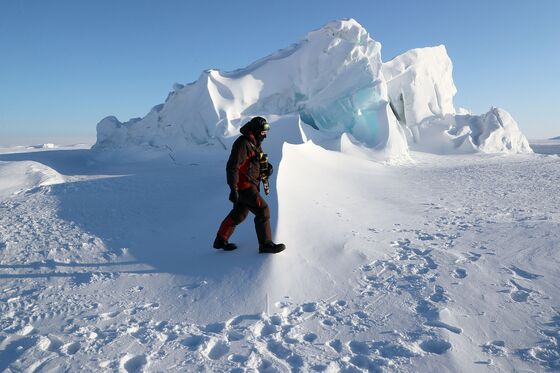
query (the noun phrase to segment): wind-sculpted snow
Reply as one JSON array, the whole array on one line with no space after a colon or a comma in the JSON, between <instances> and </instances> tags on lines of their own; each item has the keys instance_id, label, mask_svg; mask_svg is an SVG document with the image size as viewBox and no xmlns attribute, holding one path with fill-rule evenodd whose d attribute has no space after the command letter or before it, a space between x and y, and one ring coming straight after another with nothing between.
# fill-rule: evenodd
<instances>
[{"instance_id":1,"label":"wind-sculpted snow","mask_svg":"<svg viewBox=\"0 0 560 373\"><path fill-rule=\"evenodd\" d=\"M272 256L259 254L251 220L240 226L232 238L240 247L230 253L210 247L221 217L215 212L231 209L223 179L224 154L199 155L184 163L89 164L84 150L52 150L0 155L1 180L26 180L29 170L40 165L62 177L59 183L46 185L29 175L32 188L0 199L0 371L44 372L55 371L187 372L209 371L258 372L400 372L557 371L560 366L558 340L560 329L557 244L560 240L560 158L555 155L525 155L517 157L417 155L416 163L390 167L325 149L313 143L325 134L293 120L275 120L277 134L292 144L268 143L275 171L271 180L271 195L264 197L272 207L274 239L288 244L286 252Z\"/></svg>"},{"instance_id":2,"label":"wind-sculpted snow","mask_svg":"<svg viewBox=\"0 0 560 373\"><path fill-rule=\"evenodd\" d=\"M0 162L0 201L14 195L42 186L63 183L64 179L62 175L47 166L37 162L26 161L20 162L12 162L10 163Z\"/></svg>"},{"instance_id":3,"label":"wind-sculpted snow","mask_svg":"<svg viewBox=\"0 0 560 373\"><path fill-rule=\"evenodd\" d=\"M444 46L411 50L383 64L381 57L381 47L357 21L351 19L331 22L320 29L309 33L298 43L255 62L247 67L231 72L205 70L196 82L187 85L175 84L165 103L157 105L143 118L135 118L123 123L111 115L97 125L97 142L93 149L98 158L119 159L137 159L167 156L175 160L186 152L210 152L227 150L242 124L255 115L271 116L298 115L304 123L342 141L370 149L353 153L369 158L387 160L408 159L408 148L432 152L526 152L530 150L514 120L506 113L456 118L453 100L456 90L452 77L452 64Z\"/></svg>"},{"instance_id":4,"label":"wind-sculpted snow","mask_svg":"<svg viewBox=\"0 0 560 373\"><path fill-rule=\"evenodd\" d=\"M385 157L407 155L407 147L402 130L396 121L388 115L388 101L385 82L381 73L380 43L374 41L363 27L353 20L331 22L321 29L310 33L298 44L262 59L245 68L229 73L212 70L203 72L198 81L185 86L176 84L164 104L154 107L146 117L121 123L114 117L107 117L98 124L98 140L93 149L102 156L115 151L121 156L140 157L145 150L155 150L173 157L184 149L227 149L228 138L237 134L239 128L250 116L299 114L304 122L317 129L337 135L348 133L359 142L377 150Z\"/></svg>"}]
</instances>

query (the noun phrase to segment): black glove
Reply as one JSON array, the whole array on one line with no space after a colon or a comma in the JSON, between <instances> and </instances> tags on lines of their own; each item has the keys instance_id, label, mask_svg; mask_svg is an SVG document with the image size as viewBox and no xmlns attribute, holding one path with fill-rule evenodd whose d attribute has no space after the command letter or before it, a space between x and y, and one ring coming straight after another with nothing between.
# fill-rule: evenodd
<instances>
[{"instance_id":1,"label":"black glove","mask_svg":"<svg viewBox=\"0 0 560 373\"><path fill-rule=\"evenodd\" d=\"M267 176L270 177L273 173L273 168L272 164L268 163L267 168Z\"/></svg>"},{"instance_id":2,"label":"black glove","mask_svg":"<svg viewBox=\"0 0 560 373\"><path fill-rule=\"evenodd\" d=\"M239 197L238 190L235 188L231 188L230 194L229 195L229 199L232 203L236 203L237 202Z\"/></svg>"}]
</instances>

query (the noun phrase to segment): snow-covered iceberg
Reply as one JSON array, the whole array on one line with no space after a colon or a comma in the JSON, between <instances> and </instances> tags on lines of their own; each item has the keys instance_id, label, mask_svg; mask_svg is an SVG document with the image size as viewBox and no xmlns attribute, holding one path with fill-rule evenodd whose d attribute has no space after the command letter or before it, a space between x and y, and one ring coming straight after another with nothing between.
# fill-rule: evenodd
<instances>
[{"instance_id":1,"label":"snow-covered iceberg","mask_svg":"<svg viewBox=\"0 0 560 373\"><path fill-rule=\"evenodd\" d=\"M185 86L176 84L164 104L155 106L144 118L121 123L113 116L105 118L97 126L98 138L93 150L99 153L116 151L121 154L143 154L142 150L152 150L175 153L198 146L222 149L227 147L227 138L237 135L239 127L250 117L256 115L282 115L298 113L303 121L316 129L336 135L349 134L354 140L378 152L385 158L402 156L408 153L405 137L401 127L390 114L385 81L381 73L380 43L374 41L363 27L353 20L333 21L320 29L309 33L301 42L262 59L245 68L231 72L223 72L216 70L205 71L196 82Z\"/></svg>"},{"instance_id":2,"label":"snow-covered iceberg","mask_svg":"<svg viewBox=\"0 0 560 373\"><path fill-rule=\"evenodd\" d=\"M452 78L452 64L444 45L435 47L421 48L410 50L383 64L382 71L387 82L390 105L393 114L404 128L409 146L415 150L444 154L477 152L496 153L528 153L532 151L526 138L520 130L518 125L509 113L502 109L492 107L488 113L480 115L457 114L453 104L453 98L457 91Z\"/></svg>"},{"instance_id":3,"label":"snow-covered iceberg","mask_svg":"<svg viewBox=\"0 0 560 373\"><path fill-rule=\"evenodd\" d=\"M405 127L409 142L418 141L419 136L417 126L427 120L434 118L442 118L446 115L452 115L456 113L453 104L453 98L457 91L452 78L452 64L444 46L440 45L436 47L413 49L383 64L382 71L387 83L391 109L401 125Z\"/></svg>"},{"instance_id":4,"label":"snow-covered iceberg","mask_svg":"<svg viewBox=\"0 0 560 373\"><path fill-rule=\"evenodd\" d=\"M487 124L484 118L470 119L455 116L453 97L456 91L452 78L452 64L443 46L412 50L386 63L381 60L381 44L371 38L367 31L355 20L332 21L322 28L311 32L300 42L255 62L248 67L231 72L212 70L204 71L197 81L187 85L176 84L164 103L156 106L143 118L136 118L124 123L112 116L103 119L97 126L97 141L92 150L99 155L114 154L136 158L150 154L168 154L173 156L183 151L207 149L224 150L247 119L255 115L271 116L298 115L305 124L338 138L340 142L339 149L357 147L384 159L408 157L409 144L421 150L438 151L438 147L450 152L477 151L526 151L524 139L512 118L507 114L508 129L495 136L489 133L481 137L479 132L492 131L500 120ZM485 145L480 141L496 137L503 139L504 147ZM463 128L469 123L471 138L462 142L456 140L470 131ZM498 118L507 116L501 113Z\"/></svg>"}]
</instances>

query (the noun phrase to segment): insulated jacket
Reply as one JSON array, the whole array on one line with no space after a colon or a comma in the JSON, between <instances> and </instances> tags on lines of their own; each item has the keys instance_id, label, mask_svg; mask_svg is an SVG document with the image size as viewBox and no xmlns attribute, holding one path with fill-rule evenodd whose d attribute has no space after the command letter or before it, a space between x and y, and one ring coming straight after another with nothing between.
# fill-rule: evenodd
<instances>
[{"instance_id":1,"label":"insulated jacket","mask_svg":"<svg viewBox=\"0 0 560 373\"><path fill-rule=\"evenodd\" d=\"M237 138L232 147L231 153L226 166L227 182L231 189L244 190L254 186L258 188L260 181L260 171L259 156L263 153L259 143L253 134L251 122L240 128L241 136Z\"/></svg>"}]
</instances>

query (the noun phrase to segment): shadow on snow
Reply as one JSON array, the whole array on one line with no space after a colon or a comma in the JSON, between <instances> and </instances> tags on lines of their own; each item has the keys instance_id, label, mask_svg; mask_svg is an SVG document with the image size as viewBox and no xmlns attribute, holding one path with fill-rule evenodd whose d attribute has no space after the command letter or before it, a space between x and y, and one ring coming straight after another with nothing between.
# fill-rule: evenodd
<instances>
[{"instance_id":1,"label":"shadow on snow","mask_svg":"<svg viewBox=\"0 0 560 373\"><path fill-rule=\"evenodd\" d=\"M93 272L106 271L105 267L115 266L116 272L139 273L169 273L208 279L215 282L255 279L267 260L267 256L258 254L258 245L251 214L237 229L232 239L240 248L232 253L213 249L212 245L218 226L232 207L227 198L229 190L225 181L225 166L228 156L227 152L199 158L187 164L175 164L159 162L124 165L103 165L91 161L89 150L60 150L11 154L0 154L0 161L34 161L45 165L66 176L109 175L114 177L99 178L48 186L51 194L59 200L58 217L75 224L88 233L100 238L109 250L118 255L126 252L133 257L133 261L102 263L79 263L65 264L53 261L3 266L3 268L41 270L37 273L0 274L0 278L25 278L59 276L72 276L66 272L55 272L62 267L77 269L76 276L82 276L85 269ZM278 201L275 188L276 174L271 180L271 194L266 199L271 209L271 221L273 233L277 222ZM269 152L272 163L277 171L281 155L281 145ZM142 269L134 270L135 264L142 265ZM44 272L45 268L53 270L50 274ZM133 265L132 269L120 268Z\"/></svg>"}]
</instances>

